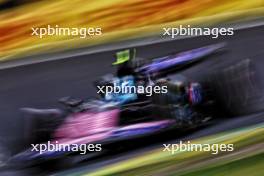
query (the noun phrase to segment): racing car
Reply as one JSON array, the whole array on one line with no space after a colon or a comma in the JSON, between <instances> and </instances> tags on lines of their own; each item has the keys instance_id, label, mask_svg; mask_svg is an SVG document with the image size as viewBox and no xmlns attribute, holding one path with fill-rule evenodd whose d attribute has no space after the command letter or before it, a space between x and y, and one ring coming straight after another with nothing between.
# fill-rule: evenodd
<instances>
[{"instance_id":1,"label":"racing car","mask_svg":"<svg viewBox=\"0 0 264 176\"><path fill-rule=\"evenodd\" d=\"M73 99L65 101L71 102L70 106L76 107L74 111L70 111L64 112L58 109L54 109L42 110L30 108L23 108L22 111L31 117L30 121L36 121L38 125L34 126L34 129L28 129L31 133L30 137L34 134L35 140L30 140L29 144L44 144L48 141L52 143L69 144L102 144L103 148L107 150L114 143L126 140L133 140L162 133L170 130L187 131L204 125L208 123L210 117L206 116L195 109L199 105L203 104L203 93L199 83L189 82L182 76L181 79L172 81L165 79L158 80L154 83L159 86L168 85L168 94L157 94L151 97L149 102L138 102L121 106L115 102L109 102L97 100L88 101ZM71 156L78 156L78 152L55 150L48 150L41 153L28 149L12 157L10 162L20 164L32 165L54 161Z\"/></svg>"},{"instance_id":2,"label":"racing car","mask_svg":"<svg viewBox=\"0 0 264 176\"><path fill-rule=\"evenodd\" d=\"M130 51L128 50L117 53L117 62L112 64L119 65L117 76L107 76L96 82L96 85L110 85L119 84L122 86L124 82L133 85L138 85L151 86L155 85L162 86L166 85L169 91L165 94L155 94L151 97L142 96L142 98L137 93L121 94L108 94L102 93L102 99L92 100L85 100L75 99L68 97L60 99L60 102L64 104L66 108L65 110L57 109L48 109L44 110L31 108L22 108L27 120L31 125L26 131L30 134L27 136L28 144L45 144L48 140L52 143L75 144L89 144L100 143L106 148L110 144L120 141L148 136L170 130L187 130L196 128L207 124L211 117L207 114L199 111L200 107L207 103L206 93L198 82L189 81L188 79L181 75L175 80L171 80L164 78L156 77L157 74L171 68L178 69L191 63L196 62L222 48L225 44L215 44L177 54L164 57L139 63L135 60L135 49L133 59L130 61ZM14 156L9 160L13 163L20 163L32 165L55 160L69 156L78 154L78 152L52 150L41 153L28 149ZM156 74L153 78L152 74Z\"/></svg>"}]
</instances>

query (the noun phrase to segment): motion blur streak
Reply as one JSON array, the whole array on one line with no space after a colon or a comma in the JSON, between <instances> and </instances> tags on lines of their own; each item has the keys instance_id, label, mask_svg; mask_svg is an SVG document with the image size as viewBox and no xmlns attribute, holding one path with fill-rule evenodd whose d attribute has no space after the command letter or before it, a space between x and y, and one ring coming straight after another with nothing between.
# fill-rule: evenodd
<instances>
[{"instance_id":1,"label":"motion blur streak","mask_svg":"<svg viewBox=\"0 0 264 176\"><path fill-rule=\"evenodd\" d=\"M211 0L207 1L189 0L164 0L160 1L144 0L129 0L125 1L117 0L91 0L87 1L77 0L60 0L54 1L42 0L44 1L33 2L13 8L5 8L0 14L0 60L4 60L23 55L28 55L40 52L50 52L65 49L87 46L119 40L123 40L157 33L160 27L179 21L183 24L194 24L194 21L183 22L182 20L192 19L226 13L229 15L222 16L216 20L210 21L201 19L195 24L205 24L210 25L211 23L234 20L242 16L242 13L235 13L245 10L252 10L251 15L255 15L258 11L263 12L264 2L261 0L235 0L231 1L227 0L223 0L215 1ZM35 36L31 36L31 27L45 27L48 25L58 25L61 27L101 27L103 32L103 36L98 36L85 39L80 39L75 36L48 36L41 40Z\"/></svg>"},{"instance_id":2,"label":"motion blur streak","mask_svg":"<svg viewBox=\"0 0 264 176\"><path fill-rule=\"evenodd\" d=\"M163 148L146 153L145 155L112 165L99 170L93 173L90 173L86 176L113 175L142 175L146 176L153 175L205 175L251 175L250 171L253 168L260 173L255 175L264 175L261 166L263 163L263 156L264 124L260 124L258 125L249 127L213 135L192 141L195 143L216 143L234 144L234 151L231 153L223 152L218 155L211 155L210 152L178 152L174 155L172 155L168 152L162 152ZM239 167L243 164L246 167ZM81 175L86 175L86 174L78 173Z\"/></svg>"}]
</instances>

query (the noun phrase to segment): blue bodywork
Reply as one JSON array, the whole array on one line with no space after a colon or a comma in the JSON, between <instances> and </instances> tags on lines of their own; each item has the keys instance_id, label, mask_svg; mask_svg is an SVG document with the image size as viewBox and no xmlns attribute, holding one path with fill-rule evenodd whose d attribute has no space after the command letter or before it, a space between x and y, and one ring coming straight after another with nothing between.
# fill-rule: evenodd
<instances>
[{"instance_id":1,"label":"blue bodywork","mask_svg":"<svg viewBox=\"0 0 264 176\"><path fill-rule=\"evenodd\" d=\"M174 67L181 66L188 63L193 62L199 61L201 59L213 53L217 50L222 48L225 45L222 43L218 44L216 44L203 47L191 50L177 54L171 55L156 59L152 62L137 69L135 70L138 72L146 74L150 74Z\"/></svg>"},{"instance_id":2,"label":"blue bodywork","mask_svg":"<svg viewBox=\"0 0 264 176\"><path fill-rule=\"evenodd\" d=\"M133 101L137 99L137 95L136 91L134 92L126 92L125 89L127 87L134 87L136 86L134 77L132 76L124 76L126 77L119 78L115 77L112 81L112 82L114 85L114 87L122 89L120 93L106 93L104 99L105 101L110 102L118 102L120 105L128 103Z\"/></svg>"}]
</instances>

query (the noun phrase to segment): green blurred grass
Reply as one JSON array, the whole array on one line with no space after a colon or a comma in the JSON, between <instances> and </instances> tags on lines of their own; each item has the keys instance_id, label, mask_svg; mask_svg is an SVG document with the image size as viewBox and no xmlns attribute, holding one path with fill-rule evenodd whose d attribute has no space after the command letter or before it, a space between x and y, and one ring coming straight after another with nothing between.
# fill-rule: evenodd
<instances>
[{"instance_id":1,"label":"green blurred grass","mask_svg":"<svg viewBox=\"0 0 264 176\"><path fill-rule=\"evenodd\" d=\"M246 158L229 163L222 165L221 165L214 167L210 167L210 165L206 168L196 171L185 174L179 175L182 176L228 176L226 175L235 176L263 176L264 174L264 154L262 153L257 155L256 155ZM170 175L173 176L177 174L175 174Z\"/></svg>"}]
</instances>

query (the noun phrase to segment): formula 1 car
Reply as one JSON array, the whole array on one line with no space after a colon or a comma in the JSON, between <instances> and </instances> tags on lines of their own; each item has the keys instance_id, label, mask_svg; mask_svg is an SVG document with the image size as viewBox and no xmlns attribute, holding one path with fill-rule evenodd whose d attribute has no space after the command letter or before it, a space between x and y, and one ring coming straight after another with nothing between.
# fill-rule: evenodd
<instances>
[{"instance_id":1,"label":"formula 1 car","mask_svg":"<svg viewBox=\"0 0 264 176\"><path fill-rule=\"evenodd\" d=\"M168 86L168 93L156 95L147 98L139 99L139 95L134 93L126 94L102 94L103 99L86 101L67 97L59 100L68 108L64 111L56 109L43 110L28 108L22 110L29 115L28 120L33 127L26 131L30 134L28 140L28 144L45 144L48 140L52 143L71 144L101 144L107 148L107 145L120 141L148 136L170 130L183 130L194 129L207 123L211 116L199 111L199 107L203 104L207 104L207 100L199 83L191 82L184 78L180 80L157 79L159 78L150 79L151 75L166 71L171 68L178 69L191 63L196 62L222 48L225 44L215 44L177 54L164 57L140 63L136 59L130 60L130 51L121 52L117 53L118 58L114 65L119 65L117 73L117 77L107 77L96 82L96 85L109 85L126 83L133 85L164 85ZM20 163L32 165L74 155L79 153L75 151L48 150L41 153L29 149L16 155L9 160L13 163Z\"/></svg>"},{"instance_id":2,"label":"formula 1 car","mask_svg":"<svg viewBox=\"0 0 264 176\"><path fill-rule=\"evenodd\" d=\"M41 110L29 108L24 108L23 111L30 115L32 120L37 122L33 130L30 129L32 135L36 136L35 140L31 140L28 144L47 144L48 141L53 144L65 144L69 145L74 144L80 145L85 144L101 144L103 149L107 150L107 146L120 141L131 140L161 133L171 130L190 130L206 124L210 118L195 110L194 107L198 104L202 104L202 94L200 85L196 83L186 83L175 81L170 81L163 79L156 82L159 86L166 84L168 87L168 94L158 94L151 97L148 103L142 102L127 104L123 106L119 106L116 102L109 102L96 100L87 102L77 100L67 101L75 105L75 111L64 113L60 110ZM18 154L11 158L10 162L14 163L33 165L52 161L79 154L79 152L69 150L65 151L59 150L48 150L40 152L34 151L31 148ZM92 155L90 153L86 155Z\"/></svg>"}]
</instances>

